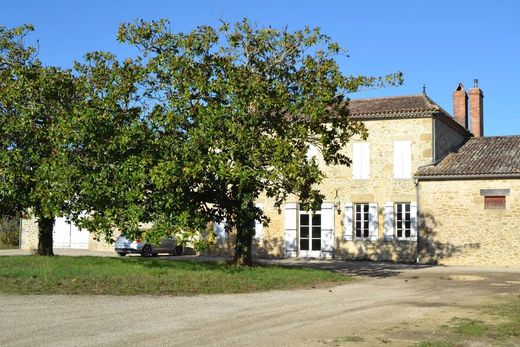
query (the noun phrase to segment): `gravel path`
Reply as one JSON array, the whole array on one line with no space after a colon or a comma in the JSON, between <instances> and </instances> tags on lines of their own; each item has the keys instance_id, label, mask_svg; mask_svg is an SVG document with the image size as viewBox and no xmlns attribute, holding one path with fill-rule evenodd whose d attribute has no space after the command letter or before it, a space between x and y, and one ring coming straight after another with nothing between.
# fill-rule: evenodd
<instances>
[{"instance_id":1,"label":"gravel path","mask_svg":"<svg viewBox=\"0 0 520 347\"><path fill-rule=\"evenodd\" d=\"M0 346L99 346L141 345L252 346L302 346L347 345L358 338L364 340L359 345L374 346L384 342L388 345L409 345L414 339L413 331L432 329L455 315L475 314L474 308L499 296L520 294L520 269L422 267L356 262L313 262L281 261L287 265L317 266L359 275L357 281L331 288L319 288L234 295L218 295L187 297L158 297L150 296L128 297L106 296L32 296L0 295Z\"/></svg>"}]
</instances>

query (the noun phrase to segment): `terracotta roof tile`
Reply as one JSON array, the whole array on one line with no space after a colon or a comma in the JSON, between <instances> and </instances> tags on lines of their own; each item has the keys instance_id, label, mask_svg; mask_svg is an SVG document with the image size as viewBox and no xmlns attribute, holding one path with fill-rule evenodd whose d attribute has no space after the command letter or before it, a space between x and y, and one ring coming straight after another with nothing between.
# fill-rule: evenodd
<instances>
[{"instance_id":1,"label":"terracotta roof tile","mask_svg":"<svg viewBox=\"0 0 520 347\"><path fill-rule=\"evenodd\" d=\"M355 99L349 100L349 109L350 113L353 118L390 117L402 116L415 117L425 116L440 112L441 108L426 96L421 94L422 95L406 96L390 97L363 99Z\"/></svg>"},{"instance_id":2,"label":"terracotta roof tile","mask_svg":"<svg viewBox=\"0 0 520 347\"><path fill-rule=\"evenodd\" d=\"M487 137L471 138L457 151L448 155L438 163L422 167L417 171L417 176L457 176L502 175L520 175L520 136L497 136L495 137Z\"/></svg>"}]
</instances>

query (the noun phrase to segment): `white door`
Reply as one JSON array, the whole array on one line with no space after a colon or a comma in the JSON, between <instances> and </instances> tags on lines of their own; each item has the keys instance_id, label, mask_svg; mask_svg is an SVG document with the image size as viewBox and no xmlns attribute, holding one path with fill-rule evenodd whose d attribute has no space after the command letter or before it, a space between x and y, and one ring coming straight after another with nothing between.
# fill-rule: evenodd
<instances>
[{"instance_id":1,"label":"white door","mask_svg":"<svg viewBox=\"0 0 520 347\"><path fill-rule=\"evenodd\" d=\"M56 218L54 227L53 232L53 248L58 248L88 249L89 234L87 230L82 230L72 223L67 222L66 218L60 217Z\"/></svg>"},{"instance_id":2,"label":"white door","mask_svg":"<svg viewBox=\"0 0 520 347\"><path fill-rule=\"evenodd\" d=\"M321 254L322 245L321 211L316 211L313 213L309 211L300 211L299 216L299 257L319 258Z\"/></svg>"}]
</instances>

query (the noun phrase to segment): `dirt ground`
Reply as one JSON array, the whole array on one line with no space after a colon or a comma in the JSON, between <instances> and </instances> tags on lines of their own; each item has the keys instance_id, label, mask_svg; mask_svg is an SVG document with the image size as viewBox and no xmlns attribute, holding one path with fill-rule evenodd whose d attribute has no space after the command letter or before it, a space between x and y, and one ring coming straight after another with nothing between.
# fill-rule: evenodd
<instances>
[{"instance_id":1,"label":"dirt ground","mask_svg":"<svg viewBox=\"0 0 520 347\"><path fill-rule=\"evenodd\" d=\"M440 332L439 327L454 317L483 318L482 307L501 299L520 300L520 269L496 268L432 267L364 262L281 260L274 263L290 266L307 266L323 268L355 275L357 279L344 285L328 288L315 288L234 295L218 295L187 297L158 297L150 296L128 297L106 296L32 296L0 295L0 346L48 346L139 345L218 346L373 346L381 345L396 346L410 346L420 341L433 340ZM507 344L517 345L514 339Z\"/></svg>"}]
</instances>

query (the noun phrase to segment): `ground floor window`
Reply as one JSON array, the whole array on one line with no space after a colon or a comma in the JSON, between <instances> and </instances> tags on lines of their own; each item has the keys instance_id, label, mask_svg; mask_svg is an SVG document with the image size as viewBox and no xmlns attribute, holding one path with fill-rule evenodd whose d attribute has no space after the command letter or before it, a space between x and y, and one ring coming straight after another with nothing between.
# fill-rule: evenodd
<instances>
[{"instance_id":1,"label":"ground floor window","mask_svg":"<svg viewBox=\"0 0 520 347\"><path fill-rule=\"evenodd\" d=\"M397 239L409 239L411 236L411 203L395 203L395 228L397 236Z\"/></svg>"},{"instance_id":2,"label":"ground floor window","mask_svg":"<svg viewBox=\"0 0 520 347\"><path fill-rule=\"evenodd\" d=\"M321 211L318 210L313 212L309 211L300 211L299 230L299 236L300 251L321 251L321 228L322 224L321 217Z\"/></svg>"},{"instance_id":3,"label":"ground floor window","mask_svg":"<svg viewBox=\"0 0 520 347\"><path fill-rule=\"evenodd\" d=\"M369 238L369 215L370 217L369 208L369 203L362 203L360 204L354 204L354 214L355 236L357 238Z\"/></svg>"}]
</instances>

